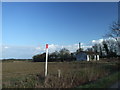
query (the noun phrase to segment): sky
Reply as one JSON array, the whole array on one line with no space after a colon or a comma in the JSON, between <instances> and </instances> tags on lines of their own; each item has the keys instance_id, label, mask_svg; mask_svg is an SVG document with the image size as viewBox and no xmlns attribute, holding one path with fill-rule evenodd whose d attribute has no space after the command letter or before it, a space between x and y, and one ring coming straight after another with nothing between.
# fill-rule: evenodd
<instances>
[{"instance_id":1,"label":"sky","mask_svg":"<svg viewBox=\"0 0 120 90\"><path fill-rule=\"evenodd\" d=\"M3 2L2 5L2 44L3 52L2 50L3 58L30 58L34 55L36 54L43 53L45 50L45 44L48 43L50 48L49 51L51 52L57 50L58 50L64 47L68 48L71 52L73 52L78 49L78 43L81 42L84 48L90 47L93 40L94 41L101 41L101 38L109 31L109 27L112 23L118 19L118 9L117 2Z\"/></svg>"}]
</instances>

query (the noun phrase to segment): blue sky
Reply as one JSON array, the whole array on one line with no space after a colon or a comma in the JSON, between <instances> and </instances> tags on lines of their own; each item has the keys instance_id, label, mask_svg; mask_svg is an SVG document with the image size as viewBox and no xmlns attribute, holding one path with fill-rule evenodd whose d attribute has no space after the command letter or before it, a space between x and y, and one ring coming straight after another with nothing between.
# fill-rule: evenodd
<instances>
[{"instance_id":1,"label":"blue sky","mask_svg":"<svg viewBox=\"0 0 120 90\"><path fill-rule=\"evenodd\" d=\"M109 25L114 21L118 19L118 11L117 2L102 2L84 2L86 3L80 2L52 2L34 2L36 3L30 2L15 2L7 3L9 2L4 2L2 8L2 41L3 45L22 46L36 46L43 45L47 43L53 45L67 45L65 46L73 45L77 44L79 42L83 43L87 45L88 44L93 40L97 40L103 38L102 36L106 34L109 30Z\"/></svg>"}]
</instances>

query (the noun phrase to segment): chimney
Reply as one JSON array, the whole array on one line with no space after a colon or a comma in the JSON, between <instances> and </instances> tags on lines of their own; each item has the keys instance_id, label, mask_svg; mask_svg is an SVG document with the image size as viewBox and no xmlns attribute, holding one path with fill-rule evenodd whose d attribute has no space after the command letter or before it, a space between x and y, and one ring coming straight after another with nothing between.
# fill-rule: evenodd
<instances>
[{"instance_id":1,"label":"chimney","mask_svg":"<svg viewBox=\"0 0 120 90\"><path fill-rule=\"evenodd\" d=\"M81 43L79 41L79 51L81 47Z\"/></svg>"}]
</instances>

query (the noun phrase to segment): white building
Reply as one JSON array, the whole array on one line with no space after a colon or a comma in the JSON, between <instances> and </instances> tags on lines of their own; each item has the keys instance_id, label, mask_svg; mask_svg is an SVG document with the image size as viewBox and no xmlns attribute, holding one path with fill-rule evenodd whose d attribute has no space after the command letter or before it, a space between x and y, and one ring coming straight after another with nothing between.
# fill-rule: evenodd
<instances>
[{"instance_id":1,"label":"white building","mask_svg":"<svg viewBox=\"0 0 120 90\"><path fill-rule=\"evenodd\" d=\"M83 51L79 51L81 52L77 53L76 57L77 61L83 61L81 60L91 61L91 60L95 61L99 60L99 54L94 52Z\"/></svg>"}]
</instances>

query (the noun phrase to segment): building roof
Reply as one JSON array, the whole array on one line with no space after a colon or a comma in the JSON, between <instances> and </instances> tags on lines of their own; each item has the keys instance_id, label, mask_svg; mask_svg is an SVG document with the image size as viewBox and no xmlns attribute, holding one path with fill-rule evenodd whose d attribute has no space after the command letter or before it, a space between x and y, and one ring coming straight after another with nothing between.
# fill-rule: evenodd
<instances>
[{"instance_id":1,"label":"building roof","mask_svg":"<svg viewBox=\"0 0 120 90\"><path fill-rule=\"evenodd\" d=\"M85 53L89 55L98 55L100 54L95 52L89 51L81 51L76 54Z\"/></svg>"}]
</instances>

